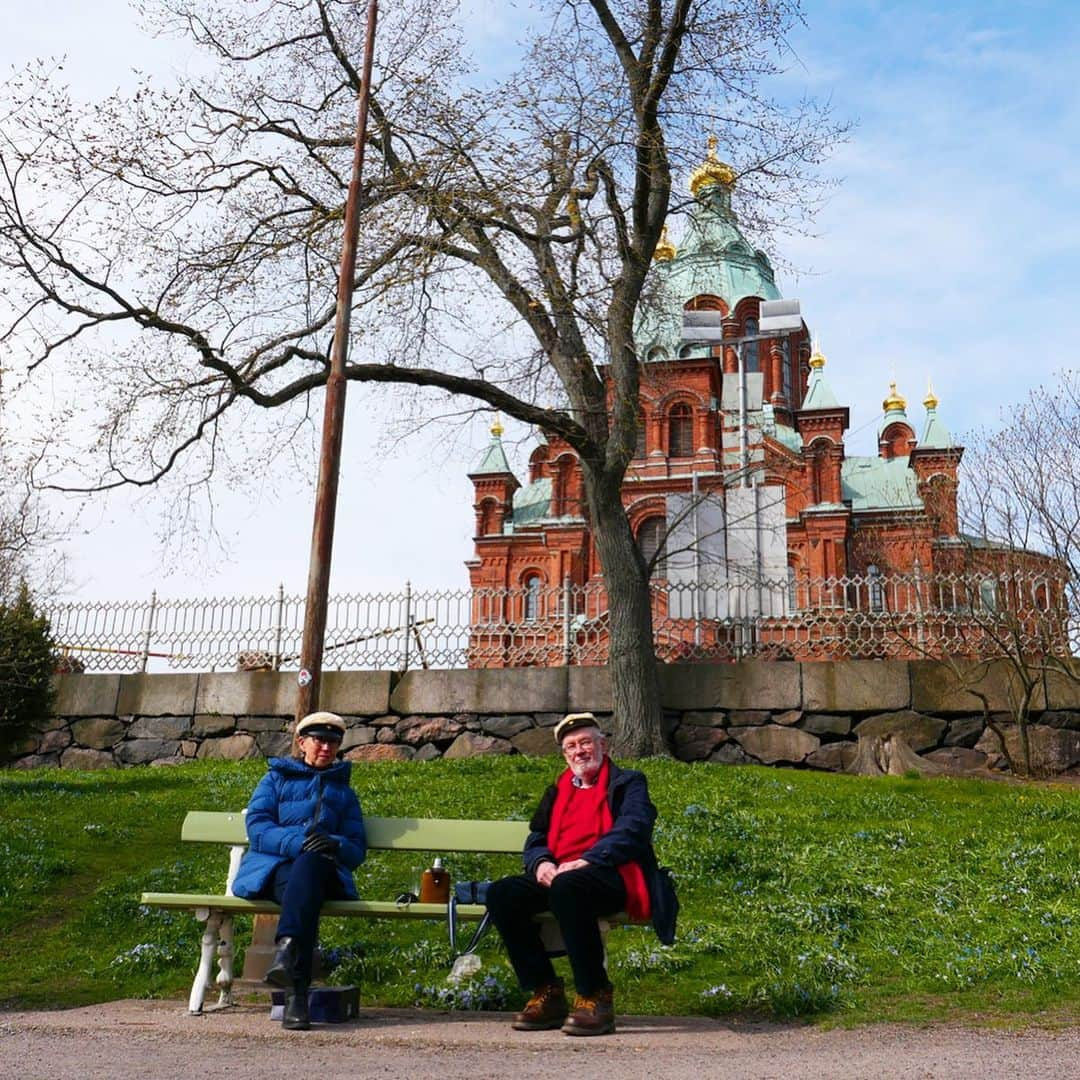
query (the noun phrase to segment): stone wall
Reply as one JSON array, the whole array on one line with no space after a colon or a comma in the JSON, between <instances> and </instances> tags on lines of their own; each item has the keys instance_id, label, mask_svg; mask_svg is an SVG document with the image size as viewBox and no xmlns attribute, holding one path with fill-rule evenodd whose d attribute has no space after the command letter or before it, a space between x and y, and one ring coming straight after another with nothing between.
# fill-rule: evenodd
<instances>
[{"instance_id":1,"label":"stone wall","mask_svg":"<svg viewBox=\"0 0 1080 1080\"><path fill-rule=\"evenodd\" d=\"M666 729L675 755L686 761L780 764L840 771L850 765L860 735L903 734L911 748L934 763L958 771L1003 767L996 736L985 729L980 700L960 689L948 667L932 662L857 661L807 664L751 661L736 664L660 666ZM58 675L57 716L18 747L15 767L104 768L137 764L170 764L198 758L244 759L287 753L296 677L290 673L242 672L235 673L139 675ZM334 672L325 675L321 705L346 717L345 756L353 760L423 760L491 753L542 755L556 752L550 728L568 711L594 711L603 724L610 721L612 704L607 669L575 667L462 671ZM1060 773L1080 766L1080 681L1051 677L1041 688L1034 703L1032 737L1034 764L1041 772ZM1007 668L991 668L975 686L1015 743L1009 711L1010 687Z\"/></svg>"}]
</instances>

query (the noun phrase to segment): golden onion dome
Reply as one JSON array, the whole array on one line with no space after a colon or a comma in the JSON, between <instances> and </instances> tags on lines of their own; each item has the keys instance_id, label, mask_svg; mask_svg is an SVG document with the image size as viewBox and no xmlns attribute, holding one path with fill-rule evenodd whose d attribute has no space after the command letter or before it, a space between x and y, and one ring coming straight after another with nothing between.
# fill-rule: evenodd
<instances>
[{"instance_id":1,"label":"golden onion dome","mask_svg":"<svg viewBox=\"0 0 1080 1080\"><path fill-rule=\"evenodd\" d=\"M712 185L719 184L731 187L735 182L735 172L729 165L719 160L716 156L716 147L718 141L715 136L708 136L708 149L705 161L695 169L690 178L689 185L691 194L696 196L701 188Z\"/></svg>"},{"instance_id":2,"label":"golden onion dome","mask_svg":"<svg viewBox=\"0 0 1080 1080\"><path fill-rule=\"evenodd\" d=\"M496 438L500 438L504 432L504 428L497 416L490 428L490 433Z\"/></svg>"},{"instance_id":3,"label":"golden onion dome","mask_svg":"<svg viewBox=\"0 0 1080 1080\"><path fill-rule=\"evenodd\" d=\"M896 381L891 381L889 385L890 389L889 395L883 400L883 410L886 412L898 410L902 411L906 409L906 399L898 393Z\"/></svg>"},{"instance_id":4,"label":"golden onion dome","mask_svg":"<svg viewBox=\"0 0 1080 1080\"><path fill-rule=\"evenodd\" d=\"M927 410L933 410L937 408L939 401L933 390L932 383L928 381L928 392L923 402L924 406Z\"/></svg>"},{"instance_id":5,"label":"golden onion dome","mask_svg":"<svg viewBox=\"0 0 1080 1080\"><path fill-rule=\"evenodd\" d=\"M826 364L826 356L821 352L819 344L815 343L813 349L812 354L809 360L809 367L813 370L821 370Z\"/></svg>"},{"instance_id":6,"label":"golden onion dome","mask_svg":"<svg viewBox=\"0 0 1080 1080\"><path fill-rule=\"evenodd\" d=\"M677 247L669 240L667 227L665 224L662 229L661 235L655 247L653 257L654 261L669 261L674 258L677 253Z\"/></svg>"}]
</instances>

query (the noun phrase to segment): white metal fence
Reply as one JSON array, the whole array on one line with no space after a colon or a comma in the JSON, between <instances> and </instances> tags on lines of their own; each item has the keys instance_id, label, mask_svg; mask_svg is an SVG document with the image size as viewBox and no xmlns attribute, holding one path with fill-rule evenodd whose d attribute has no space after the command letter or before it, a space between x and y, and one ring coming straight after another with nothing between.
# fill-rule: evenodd
<instances>
[{"instance_id":1,"label":"white metal fence","mask_svg":"<svg viewBox=\"0 0 1080 1080\"><path fill-rule=\"evenodd\" d=\"M1075 614L1068 611L1064 582L1027 572L944 576L911 575L740 581L672 585L658 580L652 588L656 656L667 663L743 658L810 659L997 655L1010 648L1032 653L1076 654L1080 640ZM606 663L609 643L609 613L603 585L574 586L566 582L559 586L492 590L415 590L408 586L401 592L334 596L329 601L324 664L327 669L382 669L589 665ZM295 669L298 665L305 601L279 588L275 596L171 600L152 595L147 601L63 603L47 611L55 640L71 669L89 671Z\"/></svg>"}]
</instances>

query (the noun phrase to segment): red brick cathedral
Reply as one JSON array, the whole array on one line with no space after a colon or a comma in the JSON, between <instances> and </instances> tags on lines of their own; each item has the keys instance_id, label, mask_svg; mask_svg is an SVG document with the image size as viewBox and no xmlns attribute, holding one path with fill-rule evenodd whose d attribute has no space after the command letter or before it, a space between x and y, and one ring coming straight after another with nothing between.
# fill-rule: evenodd
<instances>
[{"instance_id":1,"label":"red brick cathedral","mask_svg":"<svg viewBox=\"0 0 1080 1080\"><path fill-rule=\"evenodd\" d=\"M656 251L649 299L635 331L642 363L639 442L624 483L623 501L640 549L655 565L659 656L697 655L728 655L733 624L751 617L767 636L771 622L790 624L828 592L831 603L858 578L869 611L886 607L887 582L916 573L932 579L996 557L988 544L973 544L958 533L957 474L962 454L938 414L938 399L928 391L919 429L894 381L883 401L876 456L852 456L844 451L850 411L837 400L807 326L770 338L758 333L762 302L780 300L769 258L744 238L730 204L735 175L710 149L690 181L693 203L679 248L664 235ZM510 470L496 422L491 443L470 476L475 490L475 556L468 565L474 600L471 662L475 667L569 662L570 636L588 632L590 621L602 620L604 602L588 599L589 589L602 590L602 574L584 510L583 481L576 454L567 443L548 435L532 453L524 484ZM527 623L536 627L525 648L513 632ZM805 649L788 647L775 655L808 655ZM813 655L843 654L836 644Z\"/></svg>"}]
</instances>

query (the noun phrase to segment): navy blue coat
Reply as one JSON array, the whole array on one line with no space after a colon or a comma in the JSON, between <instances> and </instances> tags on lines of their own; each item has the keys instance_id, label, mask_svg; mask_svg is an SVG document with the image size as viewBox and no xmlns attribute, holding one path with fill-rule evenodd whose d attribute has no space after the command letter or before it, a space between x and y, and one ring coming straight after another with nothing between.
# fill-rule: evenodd
<instances>
[{"instance_id":1,"label":"navy blue coat","mask_svg":"<svg viewBox=\"0 0 1080 1080\"><path fill-rule=\"evenodd\" d=\"M665 945L674 942L678 902L669 873L659 868L652 843L653 826L658 813L649 796L647 778L640 771L621 768L609 762L608 801L612 817L612 828L581 856L591 864L615 868L625 863L636 862L641 867L648 889L654 930ZM530 822L530 831L522 854L525 871L531 878L542 861L556 861L548 845L548 834L557 788L552 784L545 792Z\"/></svg>"},{"instance_id":2,"label":"navy blue coat","mask_svg":"<svg viewBox=\"0 0 1080 1080\"><path fill-rule=\"evenodd\" d=\"M236 897L259 898L278 864L298 857L307 836L314 832L330 835L338 842L337 871L347 899L358 898L351 872L366 858L367 844L360 803L350 784L351 762L338 762L324 769L317 769L296 758L270 758L268 770L257 786L248 805L246 823L249 846L242 859L233 887Z\"/></svg>"}]
</instances>

